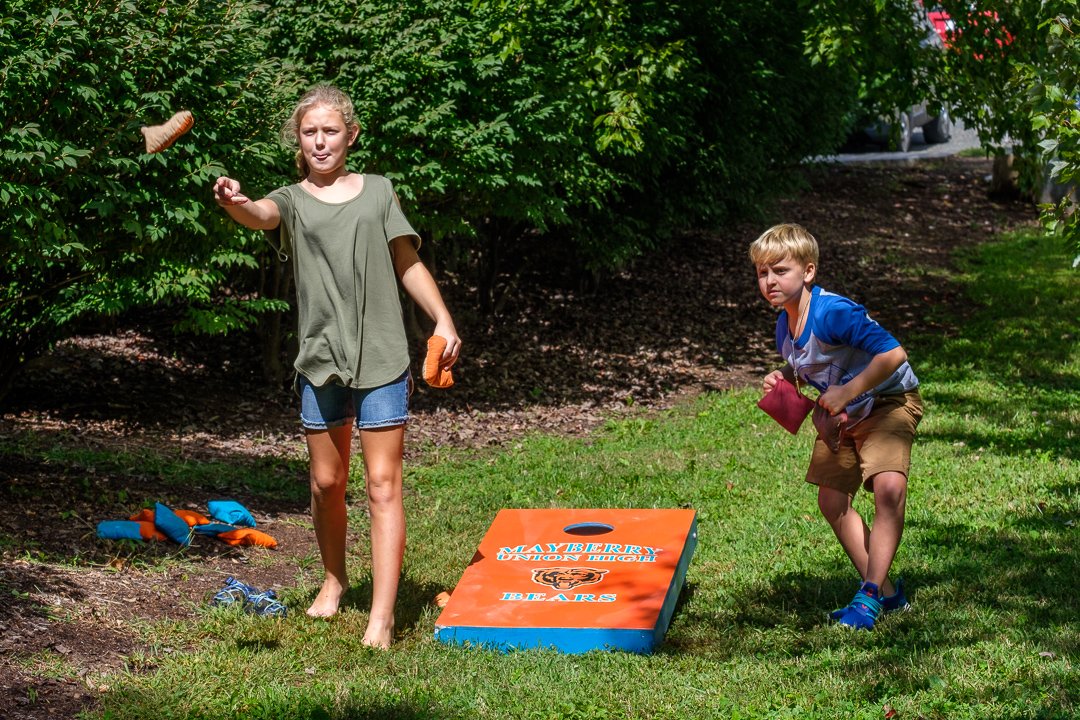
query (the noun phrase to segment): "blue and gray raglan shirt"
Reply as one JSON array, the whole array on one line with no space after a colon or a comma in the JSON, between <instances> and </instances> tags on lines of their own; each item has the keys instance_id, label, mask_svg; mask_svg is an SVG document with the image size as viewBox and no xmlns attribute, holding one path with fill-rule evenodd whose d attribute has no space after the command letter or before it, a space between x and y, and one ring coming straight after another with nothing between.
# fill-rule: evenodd
<instances>
[{"instance_id":1,"label":"blue and gray raglan shirt","mask_svg":"<svg viewBox=\"0 0 1080 720\"><path fill-rule=\"evenodd\" d=\"M779 353L796 371L800 380L822 392L829 386L845 384L865 369L874 356L901 346L897 340L868 315L864 307L847 298L814 286L806 324L799 338L793 339L788 328L788 315L786 311L780 312L776 327L776 345ZM854 399L846 408L850 424L854 424L867 416L872 408L874 396L904 393L918 388L920 383L906 360L890 377L876 387Z\"/></svg>"}]
</instances>

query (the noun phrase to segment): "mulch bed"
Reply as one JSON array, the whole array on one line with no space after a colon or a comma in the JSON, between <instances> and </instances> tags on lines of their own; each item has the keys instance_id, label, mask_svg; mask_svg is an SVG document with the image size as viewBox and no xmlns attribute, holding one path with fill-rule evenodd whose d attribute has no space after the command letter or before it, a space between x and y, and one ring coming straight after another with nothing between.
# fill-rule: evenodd
<instances>
[{"instance_id":1,"label":"mulch bed","mask_svg":"<svg viewBox=\"0 0 1080 720\"><path fill-rule=\"evenodd\" d=\"M29 452L0 455L0 689L2 713L13 718L69 717L96 705L104 673L126 666L136 671L152 670L152 658L133 665L132 655L142 649L131 622L191 618L230 574L262 588L295 584L300 561L316 552L313 535L298 524L309 520L306 502L268 502L213 478L183 493L126 459L148 449L171 461L245 463L305 487L304 452L292 395L286 388L268 387L252 364L258 353L245 338L175 338L150 322L67 340L30 367L4 405L0 428L3 443L107 452L118 458L107 472ZM587 293L556 285L542 273L523 278L494 320L477 317L469 289L446 277L440 282L465 344L450 392L418 387L408 438L408 461L444 448L483 449L535 432L583 436L611 417L653 412L701 393L749 385L776 364L771 346L772 311L758 294L745 247L768 223L762 221L712 233L689 233ZM995 203L987 198L988 161L954 158L939 163L835 166L810 171L811 188L778 206L774 217L807 225L822 244L820 284L860 300L901 340L917 332L953 332L953 328L928 326L927 308L960 305L957 289L939 276L957 250L1035 220L1035 210L1022 203ZM139 561L178 553L174 544L134 546L99 541L94 533L97 521L120 518L155 500L205 512L206 500L231 496L248 505L264 530L279 539L280 550L234 548L203 538L183 553L184 570L143 572ZM58 679L43 669L59 660L65 670ZM932 278L914 271L913 264L939 272ZM315 585L318 568L304 571Z\"/></svg>"}]
</instances>

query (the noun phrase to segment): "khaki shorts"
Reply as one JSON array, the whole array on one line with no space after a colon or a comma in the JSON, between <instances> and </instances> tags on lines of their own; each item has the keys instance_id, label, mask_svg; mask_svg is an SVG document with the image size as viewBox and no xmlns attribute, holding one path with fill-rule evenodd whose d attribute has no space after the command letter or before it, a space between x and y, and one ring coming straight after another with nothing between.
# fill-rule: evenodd
<instances>
[{"instance_id":1,"label":"khaki shorts","mask_svg":"<svg viewBox=\"0 0 1080 720\"><path fill-rule=\"evenodd\" d=\"M833 453L820 438L816 439L806 478L807 482L842 491L853 496L863 484L869 492L873 492L872 479L876 474L887 471L898 472L908 477L910 466L910 453L916 429L923 415L923 407L918 390L902 394L878 396L870 415L845 433L839 452Z\"/></svg>"}]
</instances>

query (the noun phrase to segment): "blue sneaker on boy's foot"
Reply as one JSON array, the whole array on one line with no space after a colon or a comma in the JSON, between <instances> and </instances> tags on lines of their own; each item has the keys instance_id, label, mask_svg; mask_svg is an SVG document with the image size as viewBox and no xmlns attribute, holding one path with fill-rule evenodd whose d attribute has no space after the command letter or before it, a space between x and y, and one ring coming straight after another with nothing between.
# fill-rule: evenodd
<instances>
[{"instance_id":1,"label":"blue sneaker on boy's foot","mask_svg":"<svg viewBox=\"0 0 1080 720\"><path fill-rule=\"evenodd\" d=\"M901 578L896 581L894 594L889 596L885 596L880 599L883 613L889 613L897 611L903 611L909 609L910 604L904 592L903 583L903 579Z\"/></svg>"},{"instance_id":2,"label":"blue sneaker on boy's foot","mask_svg":"<svg viewBox=\"0 0 1080 720\"><path fill-rule=\"evenodd\" d=\"M863 583L851 602L845 607L833 612L830 616L844 626L856 629L872 629L878 617L882 611L882 604L877 598L877 587L871 583Z\"/></svg>"}]
</instances>

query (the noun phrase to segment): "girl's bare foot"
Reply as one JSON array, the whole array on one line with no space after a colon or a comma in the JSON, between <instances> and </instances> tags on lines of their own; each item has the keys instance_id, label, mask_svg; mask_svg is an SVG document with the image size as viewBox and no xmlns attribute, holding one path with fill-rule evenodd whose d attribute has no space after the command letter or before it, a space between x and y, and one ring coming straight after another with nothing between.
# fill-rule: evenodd
<instances>
[{"instance_id":1,"label":"girl's bare foot","mask_svg":"<svg viewBox=\"0 0 1080 720\"><path fill-rule=\"evenodd\" d=\"M307 611L308 616L322 618L330 617L336 614L345 591L344 587L335 579L327 576L319 593Z\"/></svg>"},{"instance_id":2,"label":"girl's bare foot","mask_svg":"<svg viewBox=\"0 0 1080 720\"><path fill-rule=\"evenodd\" d=\"M379 649L389 649L393 638L394 624L392 619L388 622L382 622L372 618L369 623L362 641L362 645Z\"/></svg>"}]
</instances>

